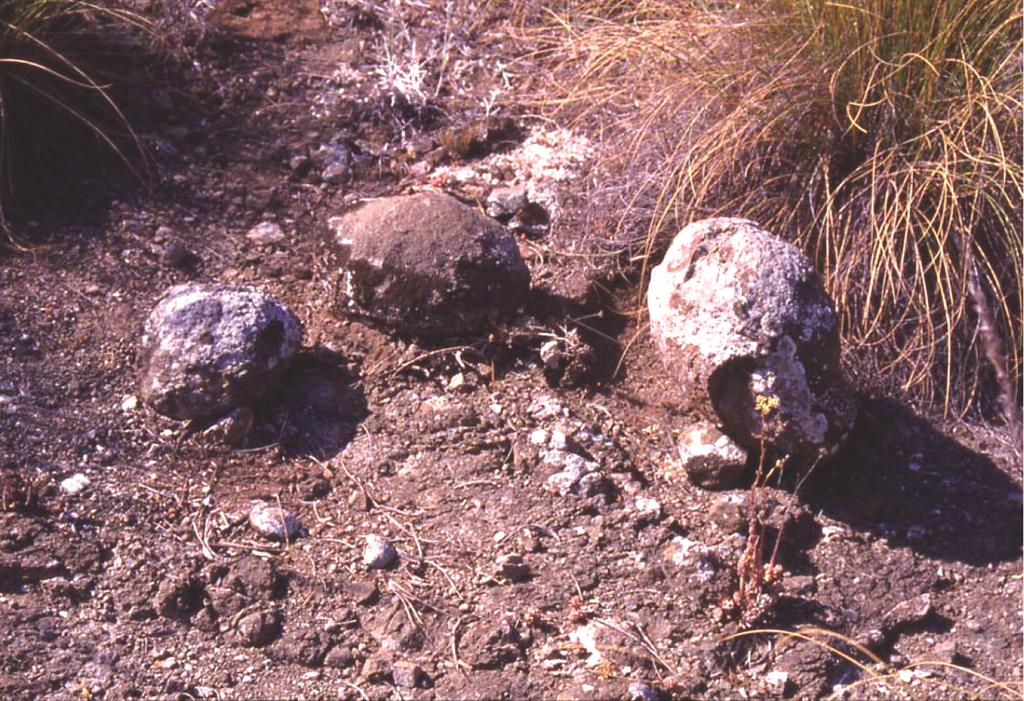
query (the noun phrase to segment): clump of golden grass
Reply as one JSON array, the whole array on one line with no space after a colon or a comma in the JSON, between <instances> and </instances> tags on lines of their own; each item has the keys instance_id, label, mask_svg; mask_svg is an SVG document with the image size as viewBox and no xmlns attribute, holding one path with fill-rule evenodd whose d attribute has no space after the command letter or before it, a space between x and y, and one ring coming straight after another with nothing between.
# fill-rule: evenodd
<instances>
[{"instance_id":1,"label":"clump of golden grass","mask_svg":"<svg viewBox=\"0 0 1024 701\"><path fill-rule=\"evenodd\" d=\"M1021 11L1016 0L764 0L748 3L633 1L579 3L574 14L555 15L548 47L561 82L550 106L587 122L617 154L608 167L622 192L617 206L620 240L646 271L649 258L678 227L697 218L724 214L750 218L799 243L813 257L839 307L844 339L859 380L959 414L976 404L979 390L999 399L1004 416L1013 421L1019 404L1022 288ZM638 218L648 223L644 230L633 229Z\"/></svg>"},{"instance_id":2,"label":"clump of golden grass","mask_svg":"<svg viewBox=\"0 0 1024 701\"><path fill-rule=\"evenodd\" d=\"M127 31L146 30L147 24L142 18L109 4L101 5L79 0L0 0L0 225L7 227L10 206L47 198L42 191L56 187L52 176L66 172L67 162L95 158L94 146L99 145L134 171L144 162L142 145L110 93L110 87L94 68L111 67L122 73L128 69L123 54L133 49L120 43Z\"/></svg>"}]
</instances>

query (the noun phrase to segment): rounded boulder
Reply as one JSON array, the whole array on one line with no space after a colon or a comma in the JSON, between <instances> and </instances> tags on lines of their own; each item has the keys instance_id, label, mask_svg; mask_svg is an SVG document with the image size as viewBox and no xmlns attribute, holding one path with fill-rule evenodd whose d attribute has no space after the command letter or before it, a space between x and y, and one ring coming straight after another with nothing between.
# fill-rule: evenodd
<instances>
[{"instance_id":1,"label":"rounded boulder","mask_svg":"<svg viewBox=\"0 0 1024 701\"><path fill-rule=\"evenodd\" d=\"M159 300L146 321L141 346L141 397L157 412L178 420L215 416L233 408L258 401L290 362L301 344L302 327L296 316L271 295L251 287L190 283L170 288Z\"/></svg>"},{"instance_id":2,"label":"rounded boulder","mask_svg":"<svg viewBox=\"0 0 1024 701\"><path fill-rule=\"evenodd\" d=\"M836 451L853 425L856 403L841 371L838 321L834 306L813 266L797 248L746 219L718 218L694 222L675 237L662 263L653 269L648 294L651 331L665 366L683 386L691 412L722 427L727 435L749 451L764 448L791 459L790 464L805 466Z\"/></svg>"},{"instance_id":3,"label":"rounded boulder","mask_svg":"<svg viewBox=\"0 0 1024 701\"><path fill-rule=\"evenodd\" d=\"M375 200L328 222L331 238L341 276L340 312L360 316L406 335L433 338L478 333L521 306L529 290L530 276L514 238L505 228L482 213L443 193L428 192Z\"/></svg>"}]
</instances>

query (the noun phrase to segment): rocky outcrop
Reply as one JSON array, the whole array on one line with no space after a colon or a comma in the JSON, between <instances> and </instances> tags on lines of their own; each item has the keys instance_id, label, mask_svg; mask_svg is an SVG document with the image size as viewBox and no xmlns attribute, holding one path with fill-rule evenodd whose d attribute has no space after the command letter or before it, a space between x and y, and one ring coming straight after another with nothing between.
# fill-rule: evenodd
<instances>
[{"instance_id":1,"label":"rocky outcrop","mask_svg":"<svg viewBox=\"0 0 1024 701\"><path fill-rule=\"evenodd\" d=\"M673 241L662 263L653 270L648 295L652 334L667 369L677 377L689 398L689 410L723 428L724 432L747 450L759 450L762 441L771 452L791 457L791 465L808 464L835 451L853 425L856 404L841 373L837 315L820 278L801 251L747 220L719 218L696 222L684 228Z\"/></svg>"},{"instance_id":2,"label":"rocky outcrop","mask_svg":"<svg viewBox=\"0 0 1024 701\"><path fill-rule=\"evenodd\" d=\"M404 334L432 338L478 333L522 304L529 290L530 276L514 239L503 227L476 210L444 194L429 192L372 201L341 217L331 217L329 225L341 275L340 311L361 316Z\"/></svg>"},{"instance_id":3,"label":"rocky outcrop","mask_svg":"<svg viewBox=\"0 0 1024 701\"><path fill-rule=\"evenodd\" d=\"M160 299L146 321L141 346L141 397L158 412L180 420L218 415L234 407L257 401L289 363L300 346L302 334L301 324L294 314L268 294L250 287L190 283L171 288Z\"/></svg>"}]
</instances>

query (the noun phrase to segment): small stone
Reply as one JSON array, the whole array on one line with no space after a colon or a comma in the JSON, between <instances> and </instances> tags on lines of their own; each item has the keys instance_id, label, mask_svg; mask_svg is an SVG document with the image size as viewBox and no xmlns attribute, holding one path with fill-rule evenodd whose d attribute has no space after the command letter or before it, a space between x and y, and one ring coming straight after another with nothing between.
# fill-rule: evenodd
<instances>
[{"instance_id":1,"label":"small stone","mask_svg":"<svg viewBox=\"0 0 1024 701\"><path fill-rule=\"evenodd\" d=\"M122 411L129 413L137 409L139 402L138 398L134 395L129 395L122 400L121 407Z\"/></svg>"},{"instance_id":2,"label":"small stone","mask_svg":"<svg viewBox=\"0 0 1024 701\"><path fill-rule=\"evenodd\" d=\"M883 629L886 633L890 633L900 628L916 625L925 621L934 611L930 594L925 593L899 603L883 616Z\"/></svg>"},{"instance_id":3,"label":"small stone","mask_svg":"<svg viewBox=\"0 0 1024 701\"><path fill-rule=\"evenodd\" d=\"M548 431L542 428L538 428L531 432L529 436L529 441L531 445L542 446L548 444L549 436Z\"/></svg>"},{"instance_id":4,"label":"small stone","mask_svg":"<svg viewBox=\"0 0 1024 701\"><path fill-rule=\"evenodd\" d=\"M451 377L447 384L447 389L450 391L459 391L466 388L466 379L464 373L460 372Z\"/></svg>"},{"instance_id":5,"label":"small stone","mask_svg":"<svg viewBox=\"0 0 1024 701\"><path fill-rule=\"evenodd\" d=\"M568 444L568 437L563 427L559 426L552 430L549 442L549 446L553 449L563 451L567 450Z\"/></svg>"},{"instance_id":6,"label":"small stone","mask_svg":"<svg viewBox=\"0 0 1024 701\"><path fill-rule=\"evenodd\" d=\"M390 541L376 534L370 534L365 537L366 543L363 554L363 561L366 566L371 569L385 569L392 565L398 558L398 552Z\"/></svg>"},{"instance_id":7,"label":"small stone","mask_svg":"<svg viewBox=\"0 0 1024 701\"><path fill-rule=\"evenodd\" d=\"M746 452L716 427L706 422L700 422L689 429L681 436L678 446L678 453L683 467L692 482L697 485L709 489L729 489L738 485L742 478L746 468Z\"/></svg>"},{"instance_id":8,"label":"small stone","mask_svg":"<svg viewBox=\"0 0 1024 701\"><path fill-rule=\"evenodd\" d=\"M249 614L240 619L236 628L239 640L243 645L254 647L262 647L273 641L280 633L281 627L280 614L275 611L262 611Z\"/></svg>"},{"instance_id":9,"label":"small stone","mask_svg":"<svg viewBox=\"0 0 1024 701\"><path fill-rule=\"evenodd\" d=\"M347 669L351 667L355 664L355 659L350 650L342 646L337 646L329 651L325 657L323 663L325 666L337 669Z\"/></svg>"},{"instance_id":10,"label":"small stone","mask_svg":"<svg viewBox=\"0 0 1024 701\"><path fill-rule=\"evenodd\" d=\"M733 492L722 494L715 499L708 512L709 519L715 526L726 533L740 533L746 528L748 521L746 509L747 493L743 492L737 493Z\"/></svg>"},{"instance_id":11,"label":"small stone","mask_svg":"<svg viewBox=\"0 0 1024 701\"><path fill-rule=\"evenodd\" d=\"M281 227L277 224L272 222L261 222L249 230L245 236L250 240L261 245L270 245L284 241L286 237L285 233Z\"/></svg>"},{"instance_id":12,"label":"small stone","mask_svg":"<svg viewBox=\"0 0 1024 701\"><path fill-rule=\"evenodd\" d=\"M373 602L379 593L376 582L371 581L358 581L348 582L344 587L345 592L350 596L355 603L360 604L368 604Z\"/></svg>"},{"instance_id":13,"label":"small stone","mask_svg":"<svg viewBox=\"0 0 1024 701\"><path fill-rule=\"evenodd\" d=\"M656 500L649 497L637 496L633 501L633 509L641 520L650 521L656 521L661 518L662 510L661 504Z\"/></svg>"},{"instance_id":14,"label":"small stone","mask_svg":"<svg viewBox=\"0 0 1024 701\"><path fill-rule=\"evenodd\" d=\"M519 659L522 655L525 642L514 624L508 620L497 620L491 619L478 622L470 626L459 642L459 651L462 659L476 669L498 669Z\"/></svg>"},{"instance_id":15,"label":"small stone","mask_svg":"<svg viewBox=\"0 0 1024 701\"><path fill-rule=\"evenodd\" d=\"M424 675L423 670L417 665L411 662L399 661L392 664L392 676L393 682L397 687L410 689L418 687Z\"/></svg>"},{"instance_id":16,"label":"small stone","mask_svg":"<svg viewBox=\"0 0 1024 701\"><path fill-rule=\"evenodd\" d=\"M250 433L254 423L255 415L252 409L248 407L239 407L234 409L203 432L203 437L208 439L219 440L229 446L236 446L241 444Z\"/></svg>"},{"instance_id":17,"label":"small stone","mask_svg":"<svg viewBox=\"0 0 1024 701\"><path fill-rule=\"evenodd\" d=\"M529 202L526 188L522 186L512 186L510 187L498 187L491 191L486 200L485 207L488 216L503 221L511 219L514 215L527 206Z\"/></svg>"},{"instance_id":18,"label":"small stone","mask_svg":"<svg viewBox=\"0 0 1024 701\"><path fill-rule=\"evenodd\" d=\"M61 481L60 488L63 493L69 495L75 495L81 493L91 484L91 480L85 474L77 473Z\"/></svg>"},{"instance_id":19,"label":"small stone","mask_svg":"<svg viewBox=\"0 0 1024 701\"><path fill-rule=\"evenodd\" d=\"M585 664L592 667L608 662L621 672L627 667L634 671L650 666L651 658L627 623L615 620L596 620L578 628L570 634L570 639L574 640L590 654Z\"/></svg>"},{"instance_id":20,"label":"small stone","mask_svg":"<svg viewBox=\"0 0 1024 701\"><path fill-rule=\"evenodd\" d=\"M180 619L187 619L201 609L204 596L204 590L202 584L197 580L190 577L171 576L162 580L159 586L152 606L163 618Z\"/></svg>"},{"instance_id":21,"label":"small stone","mask_svg":"<svg viewBox=\"0 0 1024 701\"><path fill-rule=\"evenodd\" d=\"M264 502L255 502L250 510L249 519L250 524L257 532L266 537L278 540L284 540L296 537L299 533L299 523L295 516L290 512L277 505Z\"/></svg>"},{"instance_id":22,"label":"small stone","mask_svg":"<svg viewBox=\"0 0 1024 701\"><path fill-rule=\"evenodd\" d=\"M520 582L525 581L530 578L531 572L528 564L524 562L523 557L517 553L509 553L511 554L502 555L497 558L496 578L507 580L514 582Z\"/></svg>"},{"instance_id":23,"label":"small stone","mask_svg":"<svg viewBox=\"0 0 1024 701\"><path fill-rule=\"evenodd\" d=\"M170 268L185 268L195 258L194 254L180 242L176 240L169 240L163 247L160 254L161 261Z\"/></svg>"},{"instance_id":24,"label":"small stone","mask_svg":"<svg viewBox=\"0 0 1024 701\"><path fill-rule=\"evenodd\" d=\"M391 666L387 658L383 655L378 653L370 656L364 662L361 675L365 680L371 683L388 683L392 678Z\"/></svg>"},{"instance_id":25,"label":"small stone","mask_svg":"<svg viewBox=\"0 0 1024 701\"><path fill-rule=\"evenodd\" d=\"M765 682L778 694L782 694L789 679L789 673L781 670L774 670L765 674L764 677Z\"/></svg>"},{"instance_id":26,"label":"small stone","mask_svg":"<svg viewBox=\"0 0 1024 701\"><path fill-rule=\"evenodd\" d=\"M351 177L351 165L352 157L351 152L347 146L334 142L330 142L321 146L317 151L317 155L323 162L322 178L325 183L334 186L341 185Z\"/></svg>"},{"instance_id":27,"label":"small stone","mask_svg":"<svg viewBox=\"0 0 1024 701\"><path fill-rule=\"evenodd\" d=\"M660 697L657 691L647 684L640 682L633 682L629 684L628 691L630 701L658 701Z\"/></svg>"},{"instance_id":28,"label":"small stone","mask_svg":"<svg viewBox=\"0 0 1024 701\"><path fill-rule=\"evenodd\" d=\"M960 650L956 641L952 639L946 639L938 642L932 649L931 654L927 656L931 659L951 664L958 664L962 666L968 661Z\"/></svg>"}]
</instances>

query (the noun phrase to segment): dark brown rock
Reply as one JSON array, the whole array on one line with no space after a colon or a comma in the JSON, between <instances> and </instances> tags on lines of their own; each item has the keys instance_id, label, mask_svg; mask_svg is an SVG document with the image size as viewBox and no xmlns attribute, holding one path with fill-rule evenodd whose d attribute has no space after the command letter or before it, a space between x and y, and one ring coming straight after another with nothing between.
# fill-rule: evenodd
<instances>
[{"instance_id":1,"label":"dark brown rock","mask_svg":"<svg viewBox=\"0 0 1024 701\"><path fill-rule=\"evenodd\" d=\"M238 621L236 629L239 642L243 645L251 647L262 647L272 642L281 632L281 617L278 611L272 610L255 612L244 616Z\"/></svg>"},{"instance_id":2,"label":"dark brown rock","mask_svg":"<svg viewBox=\"0 0 1024 701\"><path fill-rule=\"evenodd\" d=\"M503 316L515 310L525 299L531 279L514 239L502 226L475 210L444 194L429 192L377 200L329 221L342 278L340 311L360 315L404 334L434 338L480 332Z\"/></svg>"}]
</instances>

